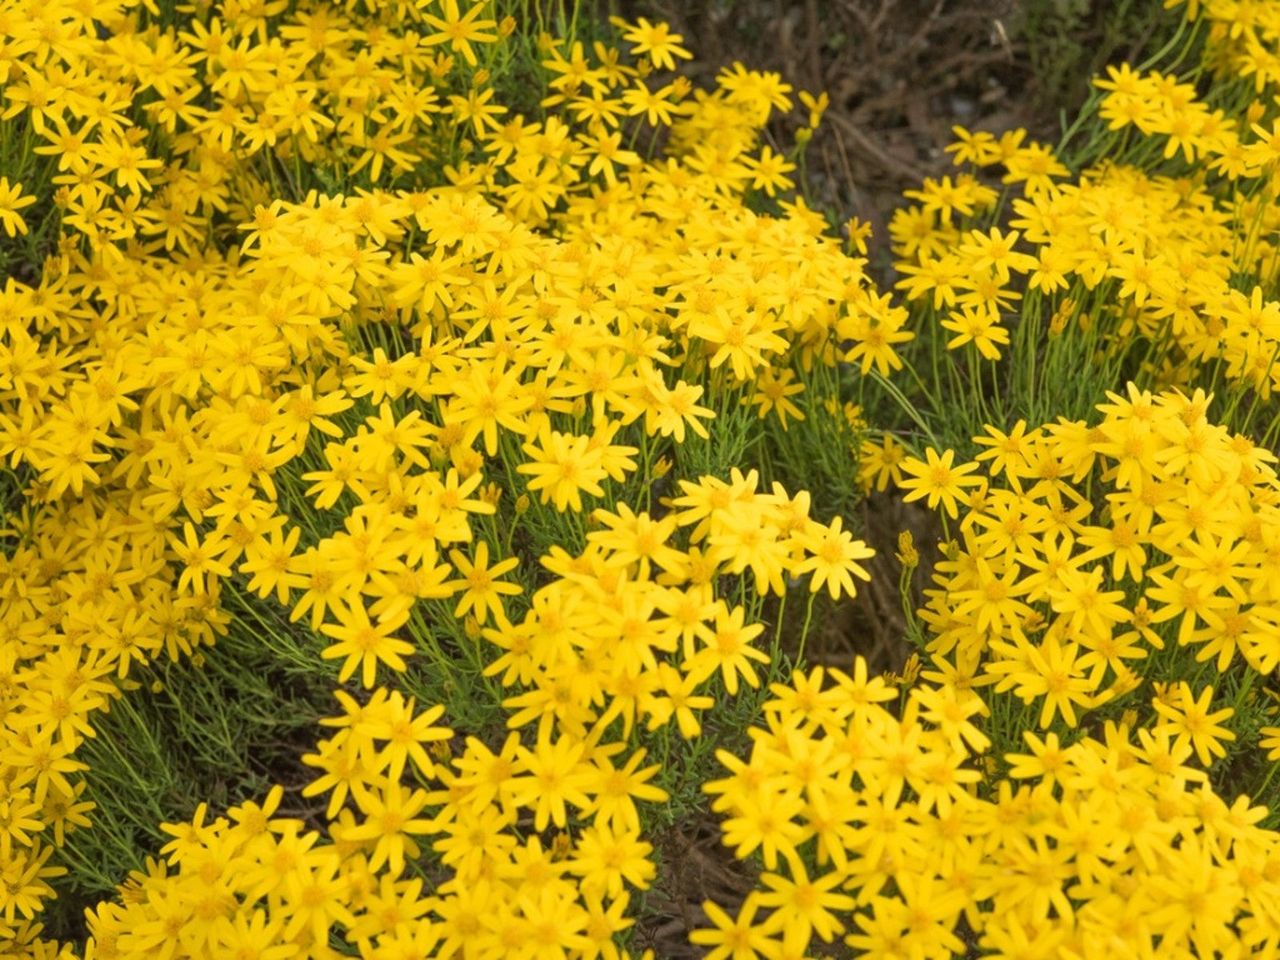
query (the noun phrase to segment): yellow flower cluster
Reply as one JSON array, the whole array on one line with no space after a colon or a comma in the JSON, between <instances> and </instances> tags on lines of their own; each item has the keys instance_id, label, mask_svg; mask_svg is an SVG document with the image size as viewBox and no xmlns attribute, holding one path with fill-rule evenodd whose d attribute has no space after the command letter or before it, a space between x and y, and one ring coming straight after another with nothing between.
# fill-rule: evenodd
<instances>
[{"instance_id":1,"label":"yellow flower cluster","mask_svg":"<svg viewBox=\"0 0 1280 960\"><path fill-rule=\"evenodd\" d=\"M325 956L330 936L338 932L363 954L392 957L461 956L620 956L612 937L628 927L629 889L645 890L654 873L650 844L641 838L637 803L667 800L666 792L650 782L661 769L625 743L637 719L652 731L673 722L686 740L700 734L699 714L715 702L704 690L713 675L734 695L740 681L759 686L753 665L770 659L752 643L764 630L715 595L718 580L752 569L766 591L777 576L813 572L812 587L851 588L850 573L865 576L854 560L869 555L834 522L828 527L808 519L806 499L756 493L756 477L735 472L731 481L682 482L685 492L662 522L628 511L601 514L587 553L543 558L556 579L536 593L524 621L484 629L484 637L503 652L485 670L527 690L506 699L512 731L537 723L533 738L511 732L497 750L471 735L457 757L448 745L454 731L437 725L443 707L418 711L412 699L380 686L364 701L339 691L344 715L323 722L340 730L302 760L322 773L302 794L328 797L324 834L273 814L282 796L278 787L261 807L247 804L206 825L203 808L190 824L164 828L176 837L163 851L169 860L136 879L124 905L102 904L89 919L98 958L146 957L170 934L188 957L222 957L258 946L260 957ZM439 876L430 890L405 868L429 849L438 855ZM678 550L669 542L678 528L696 525L691 537L706 546ZM367 656L398 642L380 633L353 647ZM554 839L545 847L541 836L553 827Z\"/></svg>"},{"instance_id":2,"label":"yellow flower cluster","mask_svg":"<svg viewBox=\"0 0 1280 960\"><path fill-rule=\"evenodd\" d=\"M998 192L971 173L925 180L920 189L906 191L904 196L918 202L897 210L889 227L902 278L898 283L910 302L930 298L933 309L946 312L939 324L952 335L946 345L953 350L970 344L987 360L999 359L1010 335L1001 320L1023 297L1020 280L1035 288L1041 277L1036 258L1017 249L1020 233L962 226L989 215L999 199ZM1005 183L1021 184L1028 202L1057 195L1056 179L1068 173L1043 144L1025 143L1020 130L997 140L989 134L970 135L959 130L963 139L952 148L958 163L1005 166Z\"/></svg>"},{"instance_id":3,"label":"yellow flower cluster","mask_svg":"<svg viewBox=\"0 0 1280 960\"><path fill-rule=\"evenodd\" d=\"M1185 4L1186 19L1193 23L1201 20L1208 25L1208 35L1203 60L1222 81L1233 86L1240 83L1260 101L1260 96L1280 86L1280 70L1275 57L1280 50L1280 17L1274 7L1264 2L1239 3L1232 0L1194 0ZM1167 6L1179 6L1182 0L1172 0Z\"/></svg>"},{"instance_id":4,"label":"yellow flower cluster","mask_svg":"<svg viewBox=\"0 0 1280 960\"><path fill-rule=\"evenodd\" d=\"M833 599L855 594L855 578L870 579L860 562L873 552L843 529L840 516L825 526L809 517L809 495L788 496L777 484L770 494L758 494L755 470L744 476L735 467L728 480L679 481L684 494L669 501L673 511L658 520L620 505L619 512L597 511L600 528L587 534L588 551L574 558L559 550L542 561L559 578L535 593L527 617L516 627L504 623L484 631L484 637L504 651L485 671L530 689L505 701L518 711L507 722L514 729L536 721L540 738L551 729L593 743L621 717L624 737L641 717L651 731L675 718L682 737L693 738L701 732L696 712L713 703L703 687L717 674L730 696L738 693L740 681L754 688L760 683L752 663L768 663L772 658L752 644L765 627L746 622L747 610L727 604L715 585L740 577L754 584L757 595L785 595L787 580L808 576L811 593L825 588ZM688 547L679 548L673 541L680 528L691 528Z\"/></svg>"},{"instance_id":5,"label":"yellow flower cluster","mask_svg":"<svg viewBox=\"0 0 1280 960\"><path fill-rule=\"evenodd\" d=\"M804 958L838 937L858 955L896 960L970 955L975 947L998 958L1276 956L1280 949L1280 927L1273 907L1280 895L1280 835L1255 825L1268 812L1242 797L1230 805L1210 788L1203 771L1187 764L1191 748L1166 730L1120 721L1066 744L1054 733L1024 735L1029 752L1006 755L1000 777L981 726L990 709L964 676L944 664L909 691L899 716L882 706L900 695L858 661L853 674L817 668L776 686L746 760L720 754L729 776L705 785L724 821L724 839L740 857L757 851L765 866L758 885L733 913L707 902L710 926L691 935L713 960L747 957ZM979 781L990 791L983 799L971 787Z\"/></svg>"},{"instance_id":6,"label":"yellow flower cluster","mask_svg":"<svg viewBox=\"0 0 1280 960\"><path fill-rule=\"evenodd\" d=\"M1280 383L1280 308L1268 293L1276 277L1280 215L1274 178L1280 140L1256 121L1264 114L1259 102L1238 118L1204 104L1193 85L1155 71L1144 75L1123 64L1099 80L1098 115L1110 131L1136 131L1147 139L1117 160L1110 155L1067 181L1067 168L1043 145L1026 143L1021 130L1000 136L955 128L959 139L949 149L956 162L976 171L932 181L905 195L918 202L897 212L892 226L903 293L936 314L953 350L972 344L982 358L995 361L1009 352L1011 315L1038 316L1042 303L1050 307L1048 337L1075 336L1094 354L1139 361L1129 372L1165 386L1193 387L1207 382L1214 369L1266 401ZM976 174L1003 169L1003 183L1022 187L1010 202L1006 228L991 226L998 194ZM1150 167L1163 162L1176 168L1161 176ZM1135 353L1136 342L1150 347Z\"/></svg>"},{"instance_id":7,"label":"yellow flower cluster","mask_svg":"<svg viewBox=\"0 0 1280 960\"><path fill-rule=\"evenodd\" d=\"M191 823L164 827L174 838L145 872L129 878L123 904L103 903L88 918L96 958L163 956L235 958L337 957L348 955L332 946L336 929L359 955L409 960L434 956L624 957L613 938L627 927L628 888L644 890L653 874L648 844L640 839L635 800L663 800L665 793L648 783L657 767L639 768L642 754L615 766L616 749L566 738L543 738L526 748L514 733L495 751L471 736L460 755L450 759L451 730L437 725L442 707L418 711L413 700L381 688L363 704L341 693L345 712L327 723L340 729L304 759L323 773L304 792L328 797L327 825L322 831L277 813L283 791L276 787L261 804L245 803L208 823L202 806ZM583 824L573 839L562 830L546 845L525 820L565 827L567 807L582 811ZM405 867L426 849L436 853L431 885Z\"/></svg>"},{"instance_id":8,"label":"yellow flower cluster","mask_svg":"<svg viewBox=\"0 0 1280 960\"><path fill-rule=\"evenodd\" d=\"M713 958L798 960L833 943L875 957L1235 956L1280 954L1280 838L1263 823L1280 752L1270 678L1280 664L1280 481L1265 439L1216 424L1269 417L1279 379L1279 136L1271 107L1228 94L1274 92L1280 21L1264 4L1209 0L1202 7L1215 88L1206 93L1172 75L1115 67L1097 84L1095 132L1115 154L1086 167L1024 135L956 132L957 174L925 181L889 225L906 309L869 279L861 227L842 246L822 216L788 191L827 101L736 63L699 88L679 71L691 55L667 24L614 19L618 45L527 33L495 0L298 1L0 0L0 460L0 956L93 960L618 958L639 955L661 866L653 825L707 801L756 888L735 911L708 902L691 941ZM106 756L147 789L106 714L146 702L173 661L208 662L246 636L290 670L337 689L321 731L298 750L299 784L176 811L112 897L88 908L82 941L58 894L85 895L75 845L118 811L84 760ZM855 485L938 508L948 541L912 627L926 653L887 677L818 668L785 673L803 654L815 604L853 598L872 552L848 525ZM1111 391L1092 420L1067 418L1042 378L1088 363ZM933 442L918 458L892 433L866 434L890 400ZM715 714L767 699L744 756L716 748L739 734ZM968 389L930 396L907 352L935 347L930 367ZM970 414L988 424L972 463L948 448ZM796 107L807 119L789 150L771 132ZM921 559L907 538L899 549L908 574ZM727 775L704 783L713 754Z\"/></svg>"},{"instance_id":9,"label":"yellow flower cluster","mask_svg":"<svg viewBox=\"0 0 1280 960\"><path fill-rule=\"evenodd\" d=\"M344 731L317 747L334 820L328 844L307 824L272 816L281 795L182 830L161 865L94 912L87 956L327 956L330 925L379 956L426 956L430 937L458 938L467 909L497 939L466 943L468 957L535 942L542 955L617 955L610 937L626 925L626 885L642 889L652 871L627 792L641 753L624 752L634 717L694 736L713 675L732 694L764 659L743 604L802 576L834 598L851 595L869 551L841 525L810 519L807 494L758 493L759 475L677 473L683 495L655 513L648 485L686 439L707 438L707 421L745 407L782 428L806 416L792 399L813 385L838 398L841 362L890 371L905 320L801 201L754 211L746 200L788 187L792 163L760 144L765 121L792 101L778 76L730 68L706 92L667 72L687 55L674 33L642 20L621 28L632 53L544 40L545 118L529 120L495 99L494 78L512 66L490 3L197 5L171 21L146 4L11 1L0 7L3 132L32 146L20 185L0 182L0 218L8 234L47 235L50 253L37 277L9 278L0 294L0 449L27 503L3 557L0 657L0 927L19 955L58 949L40 938L40 917L63 870L51 862L66 833L90 824L78 751L114 698L138 695L138 668L188 655L239 624L224 607L228 591L280 607L297 626L291 656L336 661L336 680L374 690L347 704ZM424 654L435 671L479 656L436 618L452 614L496 653L517 728L538 719L536 736L502 747L512 779L467 802L449 778L480 766L489 748L473 739L454 767L423 752L442 727L383 682ZM422 899L405 866L425 849L454 871L459 900ZM589 549L524 602L545 533ZM552 854L528 831L521 810L572 832ZM645 511L614 500L640 469ZM667 146L644 157L629 146L639 132ZM414 933L397 921L431 911ZM507 608L530 611L513 627Z\"/></svg>"},{"instance_id":10,"label":"yellow flower cluster","mask_svg":"<svg viewBox=\"0 0 1280 960\"><path fill-rule=\"evenodd\" d=\"M908 496L964 503L957 542L939 567L923 615L933 635L927 650L972 684L991 684L1039 707L1038 725L1047 730L1058 716L1075 728L1082 714L1114 701L1133 703L1145 681L1168 682L1185 665L1210 662L1221 676L1242 658L1249 677L1271 674L1280 663L1280 490L1272 454L1208 421L1209 396L1151 393L1132 388L1099 407L1104 417L1096 424L1063 421L1027 431L1024 423L1007 433L992 429L976 440L984 449L976 463L952 466L908 459L903 465ZM1235 734L1187 720L1178 740L1207 764ZM1167 648L1193 647L1194 659L1160 655ZM989 479L976 473L985 464Z\"/></svg>"},{"instance_id":11,"label":"yellow flower cluster","mask_svg":"<svg viewBox=\"0 0 1280 960\"><path fill-rule=\"evenodd\" d=\"M1224 210L1213 194L1190 178L1155 178L1134 167L1105 164L1082 174L1078 181L1032 191L1012 201L1011 231L955 227L948 218L968 211L940 185L927 185L920 205L900 214L900 229L912 217L921 218L922 236L899 241L903 289L910 300L923 300L948 313L940 325L956 334L947 344L954 349L971 342L987 360L999 358L1010 334L999 322L1023 295L1009 279L1024 278L1027 294L1056 300L1051 336L1076 328L1105 352L1123 354L1139 336L1160 345L1162 366L1153 371L1165 384L1188 384L1213 360L1222 359L1227 377L1247 383L1267 399L1280 381L1280 370L1273 361L1280 338L1280 308L1264 297L1261 284L1244 293L1233 287L1236 272L1257 276L1267 285L1274 260L1270 206L1240 201L1235 210ZM1102 114L1118 99L1130 99L1151 111L1176 102L1157 96L1158 80L1128 84L1122 70L1111 70L1121 88L1103 99ZM965 134L984 148L956 153L981 165L1005 163L998 144ZM969 207L979 213L995 198L971 180ZM1248 225L1265 215L1256 230Z\"/></svg>"}]
</instances>

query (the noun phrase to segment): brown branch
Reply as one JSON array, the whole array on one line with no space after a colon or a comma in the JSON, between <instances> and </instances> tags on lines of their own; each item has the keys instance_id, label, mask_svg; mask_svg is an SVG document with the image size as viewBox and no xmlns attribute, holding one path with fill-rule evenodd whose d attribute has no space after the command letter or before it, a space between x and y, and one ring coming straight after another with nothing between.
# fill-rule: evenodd
<instances>
[{"instance_id":1,"label":"brown branch","mask_svg":"<svg viewBox=\"0 0 1280 960\"><path fill-rule=\"evenodd\" d=\"M864 132L851 120L841 113L833 113L829 115L830 123L846 134L854 145L880 163L885 170L894 171L898 177L915 181L922 180L927 173L923 168L905 158L890 153L873 138Z\"/></svg>"}]
</instances>

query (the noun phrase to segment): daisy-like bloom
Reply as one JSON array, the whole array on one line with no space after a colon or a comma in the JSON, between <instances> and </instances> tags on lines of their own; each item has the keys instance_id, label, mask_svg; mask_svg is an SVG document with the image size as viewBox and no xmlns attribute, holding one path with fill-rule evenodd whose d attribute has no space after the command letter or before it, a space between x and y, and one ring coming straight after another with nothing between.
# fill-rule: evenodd
<instances>
[{"instance_id":1,"label":"daisy-like bloom","mask_svg":"<svg viewBox=\"0 0 1280 960\"><path fill-rule=\"evenodd\" d=\"M1074 727L1078 721L1076 706L1089 706L1092 702L1091 686L1078 661L1079 647L1074 643L1063 643L1051 635L1035 647L1027 645L1022 652L1026 663L1019 667L1014 667L1015 661L1010 661L1007 667L1006 683L1014 686L1019 695L1029 702L1036 698L1041 699L1040 728L1048 729L1059 712L1069 727Z\"/></svg>"},{"instance_id":2,"label":"daisy-like bloom","mask_svg":"<svg viewBox=\"0 0 1280 960\"><path fill-rule=\"evenodd\" d=\"M1268 751L1267 756L1268 760L1274 762L1280 761L1280 727L1262 727L1259 732L1261 736L1259 746Z\"/></svg>"},{"instance_id":3,"label":"daisy-like bloom","mask_svg":"<svg viewBox=\"0 0 1280 960\"><path fill-rule=\"evenodd\" d=\"M594 758L596 768L595 779L589 791L595 798L590 812L598 822L612 825L613 829L639 834L641 828L636 801L661 802L668 800L668 792L648 782L662 770L658 763L639 769L645 757L645 750L635 750L622 766L615 766L608 758L601 756Z\"/></svg>"},{"instance_id":4,"label":"daisy-like bloom","mask_svg":"<svg viewBox=\"0 0 1280 960\"><path fill-rule=\"evenodd\" d=\"M473 67L477 65L477 57L472 44L486 44L496 42L498 38L495 33L487 32L498 26L495 20L480 18L489 5L483 0L472 3L464 14L459 7L458 0L439 0L442 17L431 13L424 14L423 19L433 30L419 41L424 47L447 43L453 51L461 54L466 63Z\"/></svg>"},{"instance_id":5,"label":"daisy-like bloom","mask_svg":"<svg viewBox=\"0 0 1280 960\"><path fill-rule=\"evenodd\" d=\"M794 181L785 175L795 170L795 164L787 161L785 157L776 153L767 145L762 148L759 158L746 158L746 163L751 174L751 185L753 189L761 189L770 197L774 196L779 189L785 190L794 186Z\"/></svg>"},{"instance_id":6,"label":"daisy-like bloom","mask_svg":"<svg viewBox=\"0 0 1280 960\"><path fill-rule=\"evenodd\" d=\"M598 497L605 495L600 483L608 477L607 473L601 464L601 452L590 447L590 438L565 434L546 428L535 441L524 444L523 449L531 461L517 466L517 472L531 476L528 486L529 491L538 491L543 502L552 502L560 513L571 508L576 513L582 510L582 493Z\"/></svg>"},{"instance_id":7,"label":"daisy-like bloom","mask_svg":"<svg viewBox=\"0 0 1280 960\"><path fill-rule=\"evenodd\" d=\"M647 56L651 63L659 69L674 70L676 66L676 59L692 59L692 53L682 46L683 37L679 34L672 32L669 25L665 23L654 24L641 16L632 24L625 21L619 22L623 29L623 38L630 43L633 54Z\"/></svg>"},{"instance_id":8,"label":"daisy-like bloom","mask_svg":"<svg viewBox=\"0 0 1280 960\"><path fill-rule=\"evenodd\" d=\"M979 166L987 166L1000 161L1001 152L994 135L986 131L970 131L960 126L954 126L950 129L956 140L945 148L945 152L951 154L954 163L958 165L969 163Z\"/></svg>"},{"instance_id":9,"label":"daisy-like bloom","mask_svg":"<svg viewBox=\"0 0 1280 960\"><path fill-rule=\"evenodd\" d=\"M814 933L826 944L845 928L836 911L848 913L855 905L855 900L837 889L845 881L842 872L835 871L810 879L801 863L791 864L791 877L766 872L761 879L769 891L760 894L759 901L762 906L774 908L775 912L770 919L770 925L780 928L785 942L807 942Z\"/></svg>"},{"instance_id":10,"label":"daisy-like bloom","mask_svg":"<svg viewBox=\"0 0 1280 960\"><path fill-rule=\"evenodd\" d=\"M685 554L668 544L677 529L676 517L669 515L656 521L646 512L635 513L625 504L619 504L616 513L598 509L591 516L606 528L588 533L588 542L608 550L610 563L622 566L638 565L640 576L647 576L652 563L662 570L673 571L681 569L685 562Z\"/></svg>"},{"instance_id":11,"label":"daisy-like bloom","mask_svg":"<svg viewBox=\"0 0 1280 960\"><path fill-rule=\"evenodd\" d=\"M625 883L638 890L647 889L656 873L655 864L649 859L653 846L640 838L639 830L623 829L608 826L601 822L587 829L578 840L573 870L581 876L584 892L602 892L611 897L622 897Z\"/></svg>"},{"instance_id":12,"label":"daisy-like bloom","mask_svg":"<svg viewBox=\"0 0 1280 960\"><path fill-rule=\"evenodd\" d=\"M586 746L581 739L564 736L552 741L549 736L541 736L533 749L518 748L517 771L521 774L512 781L512 801L535 810L535 827L541 831L551 824L564 828L569 805L581 810L589 808L591 802L585 790L590 781L591 771L584 757Z\"/></svg>"},{"instance_id":13,"label":"daisy-like bloom","mask_svg":"<svg viewBox=\"0 0 1280 960\"><path fill-rule=\"evenodd\" d=\"M745 624L745 610L739 606L729 610L721 602L718 606L714 627L709 631L706 645L695 657L690 669L690 675L702 680L719 671L728 694L734 695L738 692L740 678L753 688L759 687L759 680L751 662L766 663L770 660L767 654L751 646L751 642L764 631L763 624Z\"/></svg>"},{"instance_id":14,"label":"daisy-like bloom","mask_svg":"<svg viewBox=\"0 0 1280 960\"><path fill-rule=\"evenodd\" d=\"M763 905L758 892L754 892L741 904L736 916L732 916L713 901L703 902L703 909L713 926L691 932L689 938L692 943L708 949L704 956L709 960L743 960L774 955L779 945L771 925L756 916Z\"/></svg>"},{"instance_id":15,"label":"daisy-like bloom","mask_svg":"<svg viewBox=\"0 0 1280 960\"><path fill-rule=\"evenodd\" d=\"M775 412L784 430L788 428L788 418L796 420L805 420L804 412L789 398L804 392L804 383L792 382L795 376L794 371L787 367L778 372L771 370L765 371L756 381L756 392L751 401L757 408L757 416L763 420L771 411Z\"/></svg>"},{"instance_id":16,"label":"daisy-like bloom","mask_svg":"<svg viewBox=\"0 0 1280 960\"><path fill-rule=\"evenodd\" d=\"M38 197L23 194L21 183L10 183L7 177L0 177L0 223L8 237L28 234L28 226L19 211L35 203Z\"/></svg>"},{"instance_id":17,"label":"daisy-like bloom","mask_svg":"<svg viewBox=\"0 0 1280 960\"><path fill-rule=\"evenodd\" d=\"M1034 268L1036 262L1035 258L1015 250L1020 235L1016 230L1003 235L998 227L985 232L974 230L970 232L958 251L965 259L970 268L976 271L993 270L1002 283L1008 281L1011 272L1025 273Z\"/></svg>"},{"instance_id":18,"label":"daisy-like bloom","mask_svg":"<svg viewBox=\"0 0 1280 960\"><path fill-rule=\"evenodd\" d=\"M1228 707L1210 712L1214 692L1212 686L1206 686L1197 697L1193 695L1187 682L1179 682L1170 699L1156 697L1151 704L1164 721L1156 726L1156 732L1168 732L1175 736L1175 745L1191 744L1201 764L1208 767L1215 758L1225 756L1226 750L1224 743L1235 740L1236 736L1230 729L1221 725L1223 721L1229 720L1236 711Z\"/></svg>"},{"instance_id":19,"label":"daisy-like bloom","mask_svg":"<svg viewBox=\"0 0 1280 960\"><path fill-rule=\"evenodd\" d=\"M843 518L837 515L828 527L813 522L807 531L798 538L800 543L810 555L793 569L796 575L811 574L810 592L817 592L825 586L832 600L856 595L855 577L864 581L870 581L872 575L858 562L875 556L875 551L843 529Z\"/></svg>"},{"instance_id":20,"label":"daisy-like bloom","mask_svg":"<svg viewBox=\"0 0 1280 960\"><path fill-rule=\"evenodd\" d=\"M345 682L360 668L361 683L366 688L373 688L378 662L383 663L400 673L407 669L403 656L415 651L412 644L394 635L408 620L408 612L404 611L371 621L362 602L348 606L338 605L332 609L339 623L324 623L319 631L337 641L324 649L320 655L325 659L343 659L338 681Z\"/></svg>"},{"instance_id":21,"label":"daisy-like bloom","mask_svg":"<svg viewBox=\"0 0 1280 960\"><path fill-rule=\"evenodd\" d=\"M342 841L369 842L375 845L369 859L369 868L376 871L385 862L393 878L402 872L407 858L417 857L422 851L412 837L434 833L433 821L421 816L430 798L427 792L419 788L409 788L397 783L388 782L383 789L363 795L360 804L365 817L364 822L338 831L337 838Z\"/></svg>"},{"instance_id":22,"label":"daisy-like bloom","mask_svg":"<svg viewBox=\"0 0 1280 960\"><path fill-rule=\"evenodd\" d=\"M911 456L901 462L901 471L905 476L898 486L906 492L903 499L909 502L926 498L927 505L932 509L941 505L948 517L956 519L958 508L958 499L966 489L978 486L984 481L979 477L971 476L978 468L977 463L964 463L953 466L955 451L947 450L940 456L931 448L926 448L924 462Z\"/></svg>"},{"instance_id":23,"label":"daisy-like bloom","mask_svg":"<svg viewBox=\"0 0 1280 960\"><path fill-rule=\"evenodd\" d=\"M1000 347L1009 344L1009 331L1000 325L998 316L986 308L966 304L941 321L942 327L957 334L947 342L948 349L955 349L971 343L985 359L993 361L1000 358Z\"/></svg>"},{"instance_id":24,"label":"daisy-like bloom","mask_svg":"<svg viewBox=\"0 0 1280 960\"><path fill-rule=\"evenodd\" d=\"M183 535L180 540L176 535L171 537L172 547L181 565L182 571L176 588L180 591L190 588L195 593L206 593L211 577L230 576L230 566L218 559L223 551L219 538L215 536L200 537L196 529L189 521L183 524Z\"/></svg>"},{"instance_id":25,"label":"daisy-like bloom","mask_svg":"<svg viewBox=\"0 0 1280 960\"><path fill-rule=\"evenodd\" d=\"M884 434L878 443L873 440L863 440L859 452L859 479L865 491L875 490L883 493L892 482L896 486L901 480L901 464L907 456L907 450L889 434Z\"/></svg>"},{"instance_id":26,"label":"daisy-like bloom","mask_svg":"<svg viewBox=\"0 0 1280 960\"><path fill-rule=\"evenodd\" d=\"M503 596L517 596L523 591L519 585L498 578L517 568L519 562L517 558L511 557L489 566L489 545L482 539L475 547L474 559L470 559L456 549L449 552L451 562L462 577L445 585L463 591L455 608L454 615L460 618L472 613L482 626L492 618L500 618L503 614Z\"/></svg>"}]
</instances>

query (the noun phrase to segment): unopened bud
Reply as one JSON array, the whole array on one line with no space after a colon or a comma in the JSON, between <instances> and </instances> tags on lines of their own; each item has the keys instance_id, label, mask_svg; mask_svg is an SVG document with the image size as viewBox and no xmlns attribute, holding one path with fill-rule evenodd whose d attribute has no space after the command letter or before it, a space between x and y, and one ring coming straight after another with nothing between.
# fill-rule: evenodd
<instances>
[{"instance_id":1,"label":"unopened bud","mask_svg":"<svg viewBox=\"0 0 1280 960\"><path fill-rule=\"evenodd\" d=\"M898 548L897 559L908 570L914 569L919 563L919 555L914 545L914 539L910 530L902 530L898 537Z\"/></svg>"},{"instance_id":2,"label":"unopened bud","mask_svg":"<svg viewBox=\"0 0 1280 960\"><path fill-rule=\"evenodd\" d=\"M1061 335L1076 307L1075 300L1066 297L1061 303L1051 318L1049 326L1049 337L1055 337Z\"/></svg>"},{"instance_id":3,"label":"unopened bud","mask_svg":"<svg viewBox=\"0 0 1280 960\"><path fill-rule=\"evenodd\" d=\"M558 831L554 836L550 852L552 860L562 860L570 856L572 852L572 840L568 833L564 831Z\"/></svg>"},{"instance_id":4,"label":"unopened bud","mask_svg":"<svg viewBox=\"0 0 1280 960\"><path fill-rule=\"evenodd\" d=\"M914 684L918 678L921 670L921 660L918 654L912 653L904 664L902 673L901 682L904 687Z\"/></svg>"}]
</instances>

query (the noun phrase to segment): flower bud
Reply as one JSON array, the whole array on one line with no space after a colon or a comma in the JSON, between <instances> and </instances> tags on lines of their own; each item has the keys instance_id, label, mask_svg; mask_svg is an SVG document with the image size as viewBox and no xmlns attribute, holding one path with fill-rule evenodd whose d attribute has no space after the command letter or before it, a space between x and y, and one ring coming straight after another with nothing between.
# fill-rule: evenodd
<instances>
[{"instance_id":1,"label":"flower bud","mask_svg":"<svg viewBox=\"0 0 1280 960\"><path fill-rule=\"evenodd\" d=\"M557 831L553 838L550 853L552 860L562 860L567 858L571 855L573 848L572 840L569 834L564 831Z\"/></svg>"},{"instance_id":2,"label":"flower bud","mask_svg":"<svg viewBox=\"0 0 1280 960\"><path fill-rule=\"evenodd\" d=\"M903 666L900 682L903 687L911 686L915 683L919 676L921 669L921 660L918 654L912 653L907 659Z\"/></svg>"},{"instance_id":3,"label":"flower bud","mask_svg":"<svg viewBox=\"0 0 1280 960\"><path fill-rule=\"evenodd\" d=\"M902 530L898 537L898 551L896 556L900 563L908 570L914 569L919 563L919 555L914 545L914 539L910 530Z\"/></svg>"},{"instance_id":4,"label":"flower bud","mask_svg":"<svg viewBox=\"0 0 1280 960\"><path fill-rule=\"evenodd\" d=\"M1075 301L1071 298L1065 298L1055 311L1051 318L1048 332L1050 337L1056 337L1062 334L1076 307Z\"/></svg>"}]
</instances>

